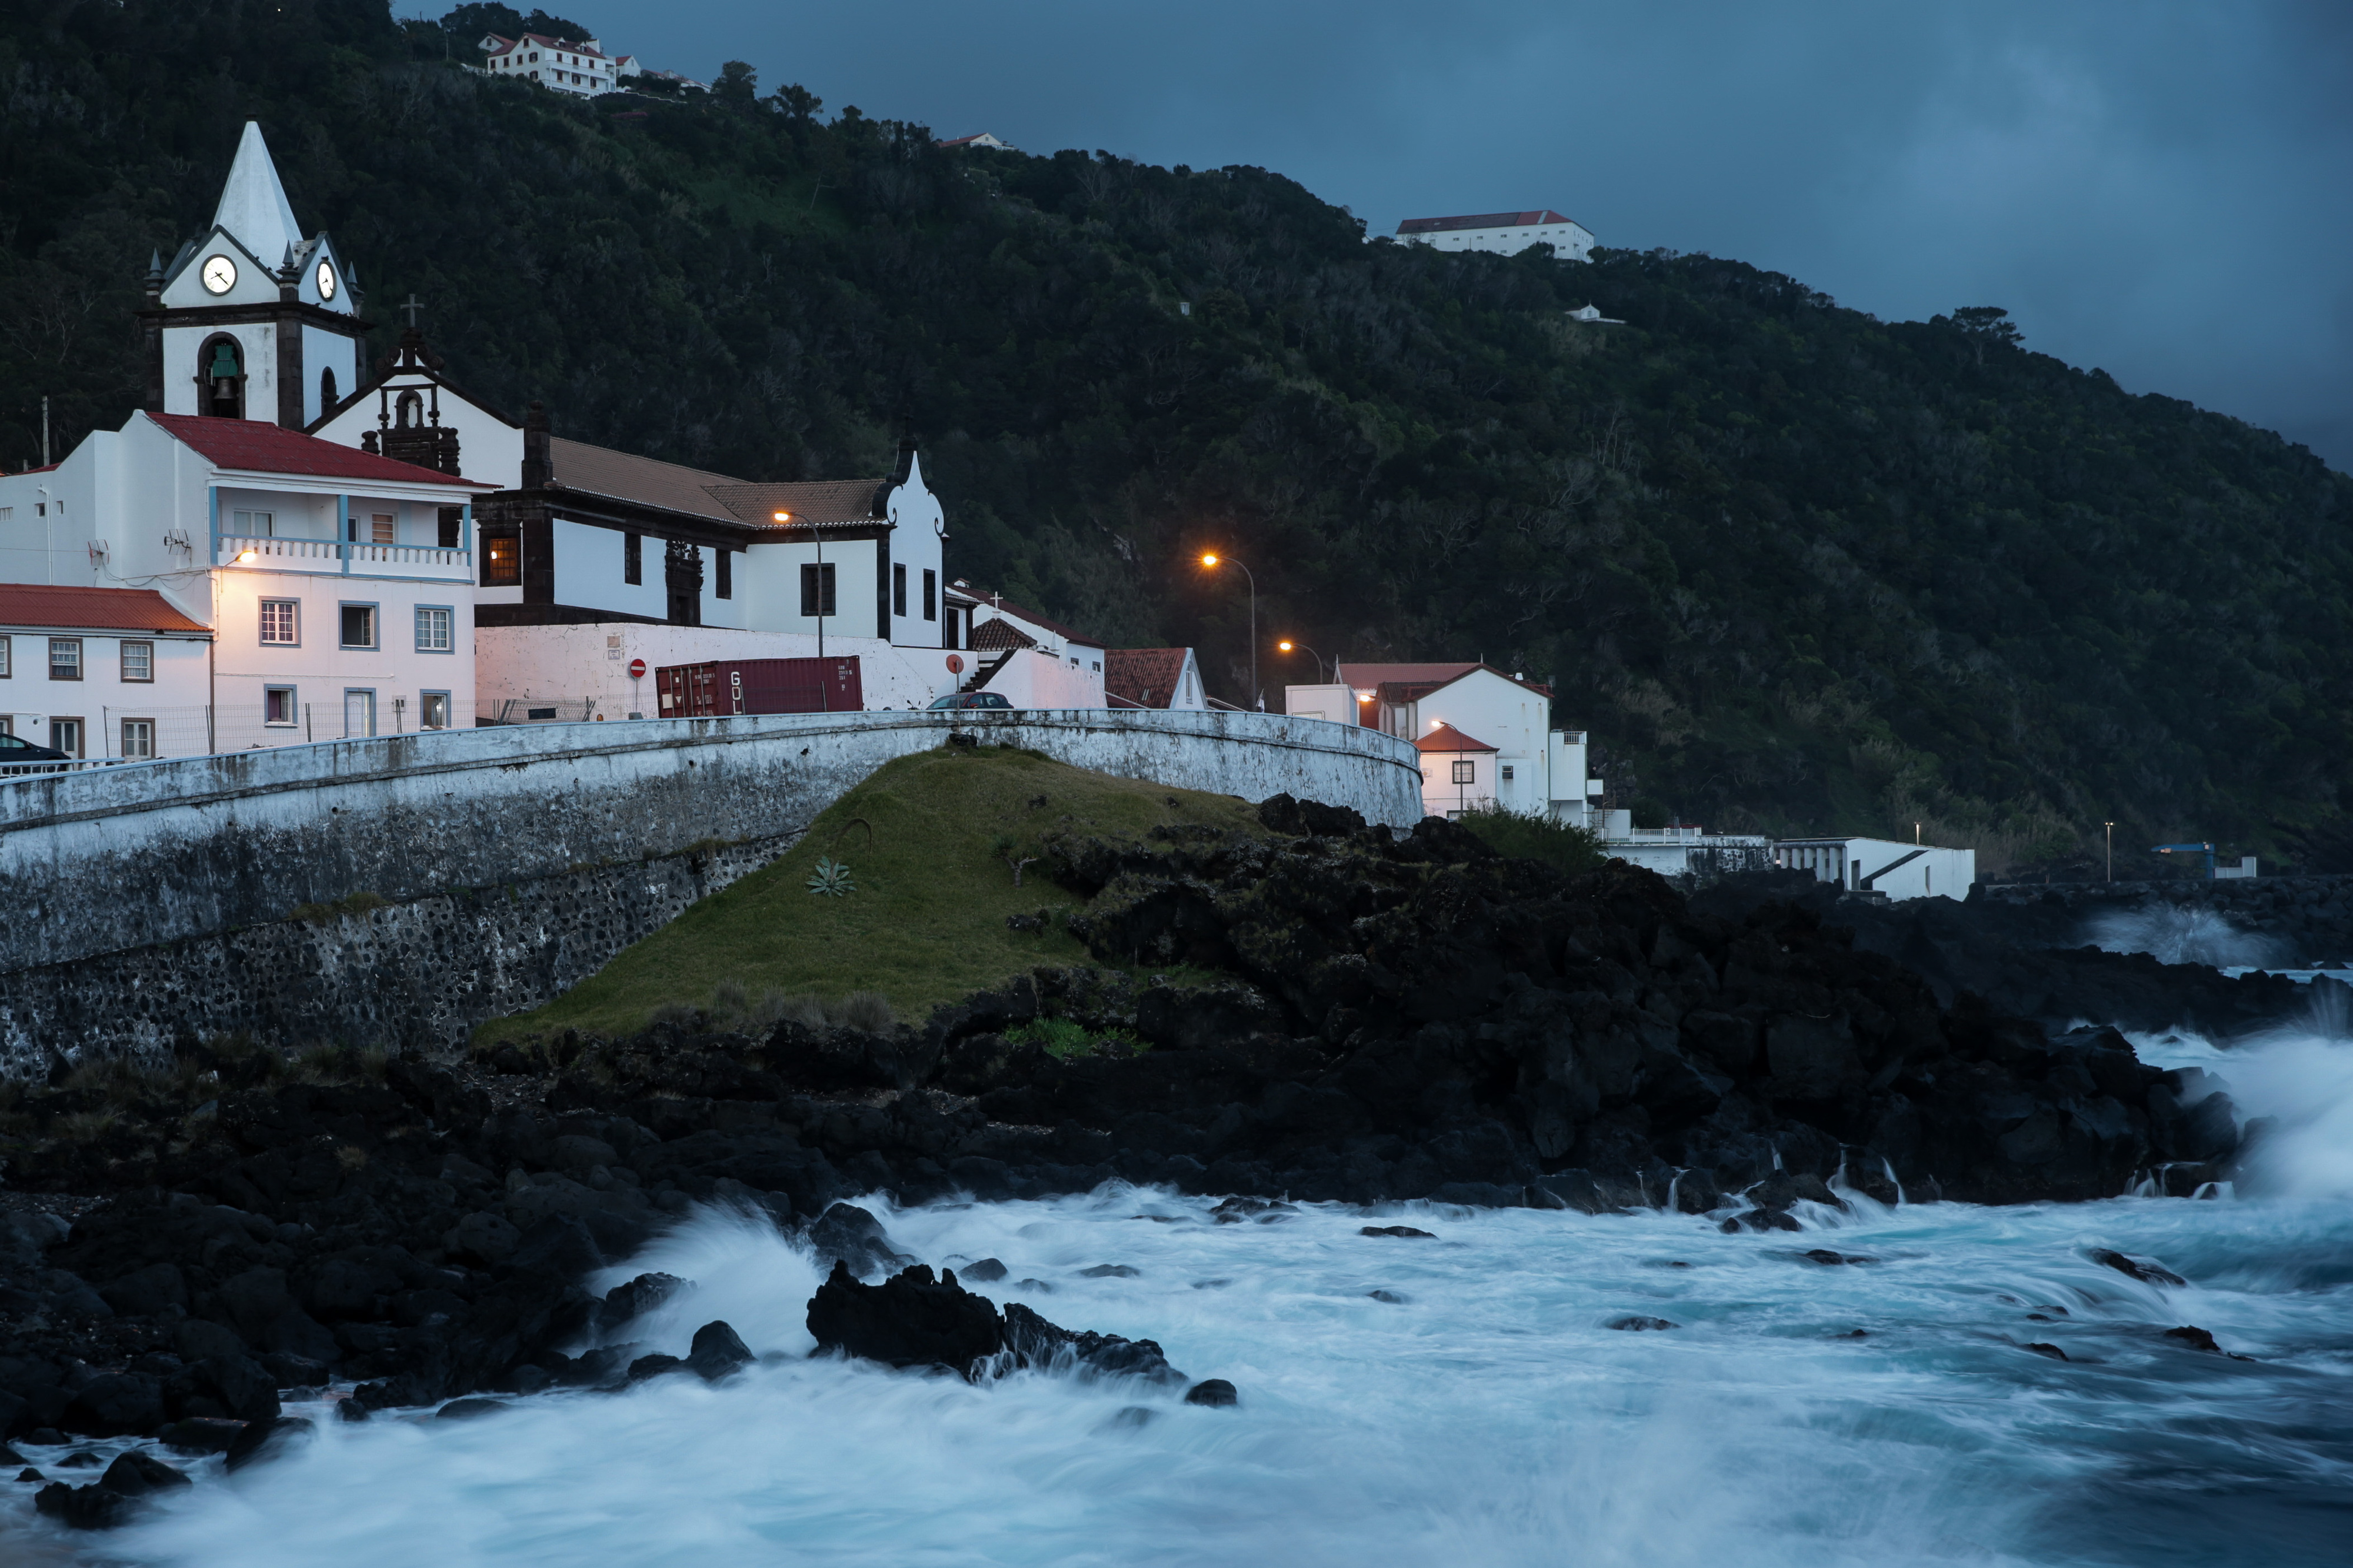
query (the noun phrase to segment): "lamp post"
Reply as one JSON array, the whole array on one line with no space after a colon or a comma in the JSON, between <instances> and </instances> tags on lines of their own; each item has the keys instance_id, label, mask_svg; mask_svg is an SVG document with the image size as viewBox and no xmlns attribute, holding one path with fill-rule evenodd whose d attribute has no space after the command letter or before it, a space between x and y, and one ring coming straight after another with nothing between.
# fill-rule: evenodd
<instances>
[{"instance_id":1,"label":"lamp post","mask_svg":"<svg viewBox=\"0 0 2353 1568\"><path fill-rule=\"evenodd\" d=\"M1244 564L1230 557L1208 552L1199 558L1204 568L1214 569L1222 563L1232 565L1243 571L1249 585L1249 593L1251 663L1252 707L1262 710L1262 698L1259 695L1258 647L1255 635L1255 591L1254 577Z\"/></svg>"},{"instance_id":2,"label":"lamp post","mask_svg":"<svg viewBox=\"0 0 2353 1568\"><path fill-rule=\"evenodd\" d=\"M1296 650L1306 652L1317 661L1320 677L1325 674L1325 661L1323 657L1311 647L1292 639L1282 639L1276 645L1279 650L1287 653Z\"/></svg>"},{"instance_id":3,"label":"lamp post","mask_svg":"<svg viewBox=\"0 0 2353 1568\"><path fill-rule=\"evenodd\" d=\"M2106 881L2113 883L2113 828L2115 825L2112 821L2104 822L2106 844Z\"/></svg>"}]
</instances>

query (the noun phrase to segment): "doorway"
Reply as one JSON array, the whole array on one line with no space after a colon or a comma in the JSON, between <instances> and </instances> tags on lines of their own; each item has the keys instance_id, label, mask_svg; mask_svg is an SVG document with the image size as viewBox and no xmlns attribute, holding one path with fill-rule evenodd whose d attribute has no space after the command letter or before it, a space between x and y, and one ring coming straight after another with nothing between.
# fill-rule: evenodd
<instances>
[{"instance_id":1,"label":"doorway","mask_svg":"<svg viewBox=\"0 0 2353 1568\"><path fill-rule=\"evenodd\" d=\"M70 757L79 759L84 755L83 742L83 721L78 718L57 718L50 721L50 747Z\"/></svg>"},{"instance_id":2,"label":"doorway","mask_svg":"<svg viewBox=\"0 0 2353 1568\"><path fill-rule=\"evenodd\" d=\"M375 692L372 689L347 689L345 693L345 739L373 737L375 733Z\"/></svg>"}]
</instances>

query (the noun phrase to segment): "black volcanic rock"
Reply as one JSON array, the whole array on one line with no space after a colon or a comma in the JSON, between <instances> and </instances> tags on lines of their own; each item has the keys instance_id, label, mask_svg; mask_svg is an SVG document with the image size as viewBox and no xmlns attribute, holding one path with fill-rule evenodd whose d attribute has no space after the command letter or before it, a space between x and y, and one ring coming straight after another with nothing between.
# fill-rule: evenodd
<instances>
[{"instance_id":1,"label":"black volcanic rock","mask_svg":"<svg viewBox=\"0 0 2353 1568\"><path fill-rule=\"evenodd\" d=\"M837 1258L830 1274L809 1302L807 1324L819 1348L898 1366L938 1365L962 1373L999 1349L1003 1335L996 1307L957 1285L952 1270L936 1277L928 1266L916 1264L875 1286L859 1282L845 1261Z\"/></svg>"}]
</instances>

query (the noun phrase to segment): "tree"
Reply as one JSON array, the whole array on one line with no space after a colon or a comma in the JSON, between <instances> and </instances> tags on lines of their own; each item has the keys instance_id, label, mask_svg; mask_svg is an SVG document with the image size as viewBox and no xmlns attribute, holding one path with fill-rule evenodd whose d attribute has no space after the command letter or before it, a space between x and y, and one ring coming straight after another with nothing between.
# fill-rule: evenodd
<instances>
[{"instance_id":1,"label":"tree","mask_svg":"<svg viewBox=\"0 0 2353 1568\"><path fill-rule=\"evenodd\" d=\"M1955 310L1951 321L1959 330L1975 337L2005 345L2015 345L2022 341L2022 333L2009 319L2009 312L2003 308L1987 306L1964 308Z\"/></svg>"},{"instance_id":2,"label":"tree","mask_svg":"<svg viewBox=\"0 0 2353 1568\"><path fill-rule=\"evenodd\" d=\"M792 123L806 125L814 121L822 110L824 100L799 84L787 84L774 94L772 100Z\"/></svg>"},{"instance_id":3,"label":"tree","mask_svg":"<svg viewBox=\"0 0 2353 1568\"><path fill-rule=\"evenodd\" d=\"M720 100L739 107L748 107L756 100L756 74L754 66L740 60L731 60L723 63L719 77L712 89L714 97Z\"/></svg>"}]
</instances>

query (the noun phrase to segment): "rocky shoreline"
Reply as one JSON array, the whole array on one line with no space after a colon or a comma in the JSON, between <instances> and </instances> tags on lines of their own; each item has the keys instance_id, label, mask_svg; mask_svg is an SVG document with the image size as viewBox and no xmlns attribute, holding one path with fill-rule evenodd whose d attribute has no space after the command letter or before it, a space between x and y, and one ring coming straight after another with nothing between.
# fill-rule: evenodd
<instances>
[{"instance_id":1,"label":"rocky shoreline","mask_svg":"<svg viewBox=\"0 0 2353 1568\"><path fill-rule=\"evenodd\" d=\"M2149 1068L2108 1028L2052 1035L1963 992L1943 1006L1931 982L1801 902L1685 900L1652 875L1617 865L1577 879L1494 854L1444 821L1403 837L1282 796L1262 808L1275 840L1166 829L1141 846L1083 838L1047 846L1053 880L1093 900L1071 927L1111 969L1044 971L888 1037L785 1024L756 1038L667 1024L624 1042L568 1037L465 1063L325 1052L300 1061L184 1037L168 1069L84 1074L17 1093L6 1108L9 1205L0 1226L0 1436L151 1436L214 1449L275 1433L282 1391L337 1386L346 1414L565 1385L626 1384L630 1364L571 1352L642 1310L651 1276L600 1299L582 1283L706 1202L758 1208L840 1266L828 1284L841 1349L923 1360L1060 1356L1174 1380L1150 1342L1106 1343L993 1309L896 1252L854 1196L885 1191L902 1203L1083 1192L1117 1180L1263 1200L1607 1208L1669 1205L1735 1230L1796 1229L1795 1205L1870 1197L2002 1203L2107 1197L2147 1179L2179 1196L2227 1174L2237 1140L2230 1102L2198 1074ZM875 1291L939 1318L946 1356L858 1327Z\"/></svg>"}]
</instances>

